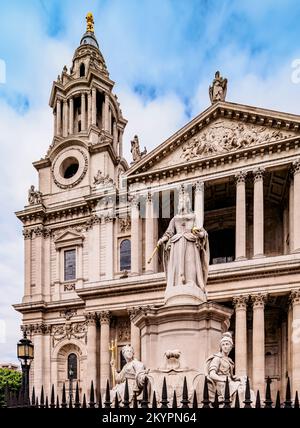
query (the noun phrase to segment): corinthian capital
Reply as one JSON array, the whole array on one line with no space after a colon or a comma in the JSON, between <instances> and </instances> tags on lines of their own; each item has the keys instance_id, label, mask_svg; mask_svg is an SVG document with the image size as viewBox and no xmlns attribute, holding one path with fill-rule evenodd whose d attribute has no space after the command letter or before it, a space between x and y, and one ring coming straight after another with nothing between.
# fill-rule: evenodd
<instances>
[{"instance_id":1,"label":"corinthian capital","mask_svg":"<svg viewBox=\"0 0 300 428\"><path fill-rule=\"evenodd\" d=\"M97 318L97 314L93 312L88 312L85 316L86 321L87 325L95 325L96 323Z\"/></svg>"},{"instance_id":2,"label":"corinthian capital","mask_svg":"<svg viewBox=\"0 0 300 428\"><path fill-rule=\"evenodd\" d=\"M253 170L254 182L261 180L262 180L265 172L265 169L261 167L259 167Z\"/></svg>"},{"instance_id":3,"label":"corinthian capital","mask_svg":"<svg viewBox=\"0 0 300 428\"><path fill-rule=\"evenodd\" d=\"M101 325L105 324L109 324L111 319L111 315L110 311L103 311L99 313L99 317L100 323Z\"/></svg>"},{"instance_id":4,"label":"corinthian capital","mask_svg":"<svg viewBox=\"0 0 300 428\"><path fill-rule=\"evenodd\" d=\"M240 295L238 296L234 296L233 299L233 303L236 311L237 310L241 309L246 310L247 308L247 303L249 299L249 296L247 295Z\"/></svg>"},{"instance_id":5,"label":"corinthian capital","mask_svg":"<svg viewBox=\"0 0 300 428\"><path fill-rule=\"evenodd\" d=\"M267 294L261 293L257 294L251 295L251 299L253 307L253 309L260 308L264 308L265 304L267 300Z\"/></svg>"},{"instance_id":6,"label":"corinthian capital","mask_svg":"<svg viewBox=\"0 0 300 428\"><path fill-rule=\"evenodd\" d=\"M300 289L296 289L298 290L292 290L290 296L290 300L293 305L295 304L299 304L300 302Z\"/></svg>"},{"instance_id":7,"label":"corinthian capital","mask_svg":"<svg viewBox=\"0 0 300 428\"><path fill-rule=\"evenodd\" d=\"M245 183L246 178L247 174L247 171L239 171L235 176L235 178L236 184L243 183Z\"/></svg>"},{"instance_id":8,"label":"corinthian capital","mask_svg":"<svg viewBox=\"0 0 300 428\"><path fill-rule=\"evenodd\" d=\"M299 173L300 171L300 159L298 159L293 162L291 170L293 175L295 175Z\"/></svg>"}]
</instances>

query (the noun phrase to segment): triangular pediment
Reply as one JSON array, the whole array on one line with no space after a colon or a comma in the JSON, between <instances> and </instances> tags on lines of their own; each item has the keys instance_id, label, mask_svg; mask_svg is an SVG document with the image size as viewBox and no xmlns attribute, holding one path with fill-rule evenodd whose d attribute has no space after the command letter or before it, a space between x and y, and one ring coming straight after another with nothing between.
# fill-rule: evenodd
<instances>
[{"instance_id":1,"label":"triangular pediment","mask_svg":"<svg viewBox=\"0 0 300 428\"><path fill-rule=\"evenodd\" d=\"M58 235L54 242L56 247L64 247L74 245L82 245L84 238L84 236L80 233L69 229L59 234L61 235Z\"/></svg>"},{"instance_id":2,"label":"triangular pediment","mask_svg":"<svg viewBox=\"0 0 300 428\"><path fill-rule=\"evenodd\" d=\"M237 152L249 148L300 136L300 116L225 102L220 102L213 105L190 122L184 127L144 157L137 163L130 168L126 175L129 177L136 174L161 170L167 167L179 165L189 162Z\"/></svg>"}]
</instances>

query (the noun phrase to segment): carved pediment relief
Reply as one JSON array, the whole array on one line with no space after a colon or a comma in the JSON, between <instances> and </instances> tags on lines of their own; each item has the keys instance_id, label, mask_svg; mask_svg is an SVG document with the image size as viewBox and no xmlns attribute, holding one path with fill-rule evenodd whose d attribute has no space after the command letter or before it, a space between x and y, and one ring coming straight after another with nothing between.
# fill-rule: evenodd
<instances>
[{"instance_id":1,"label":"carved pediment relief","mask_svg":"<svg viewBox=\"0 0 300 428\"><path fill-rule=\"evenodd\" d=\"M223 119L218 119L207 126L179 146L170 154L160 161L153 164L149 170L152 170L172 165L180 164L197 159L201 159L215 155L224 154L231 152L235 152L249 147L297 136L298 132L271 128L267 126L261 126L259 125L221 118Z\"/></svg>"},{"instance_id":2,"label":"carved pediment relief","mask_svg":"<svg viewBox=\"0 0 300 428\"><path fill-rule=\"evenodd\" d=\"M64 248L62 247L81 245L83 244L84 237L82 234L75 231L71 230L68 229L62 233L56 238L54 242L56 248Z\"/></svg>"}]
</instances>

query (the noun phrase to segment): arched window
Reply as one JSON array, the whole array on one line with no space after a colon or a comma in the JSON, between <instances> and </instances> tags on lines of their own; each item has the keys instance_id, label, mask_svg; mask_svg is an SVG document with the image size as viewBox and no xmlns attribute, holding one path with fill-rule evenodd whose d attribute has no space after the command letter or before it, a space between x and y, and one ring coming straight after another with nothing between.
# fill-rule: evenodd
<instances>
[{"instance_id":1,"label":"arched window","mask_svg":"<svg viewBox=\"0 0 300 428\"><path fill-rule=\"evenodd\" d=\"M77 357L75 353L68 354L67 377L69 380L73 379L77 379L77 365L78 367Z\"/></svg>"},{"instance_id":2,"label":"arched window","mask_svg":"<svg viewBox=\"0 0 300 428\"><path fill-rule=\"evenodd\" d=\"M85 75L85 66L83 62L80 66L80 77L84 77Z\"/></svg>"},{"instance_id":3,"label":"arched window","mask_svg":"<svg viewBox=\"0 0 300 428\"><path fill-rule=\"evenodd\" d=\"M120 245L120 271L129 270L131 269L131 242L129 239L125 239L124 241L123 239Z\"/></svg>"}]
</instances>

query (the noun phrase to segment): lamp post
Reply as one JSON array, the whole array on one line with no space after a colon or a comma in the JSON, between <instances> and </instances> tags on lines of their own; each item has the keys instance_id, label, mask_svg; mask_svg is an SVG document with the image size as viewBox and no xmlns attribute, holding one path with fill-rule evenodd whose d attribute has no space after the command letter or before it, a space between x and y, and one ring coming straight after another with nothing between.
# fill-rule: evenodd
<instances>
[{"instance_id":1,"label":"lamp post","mask_svg":"<svg viewBox=\"0 0 300 428\"><path fill-rule=\"evenodd\" d=\"M25 404L28 404L29 400L29 372L31 363L34 357L34 346L30 339L28 339L25 330L22 339L18 342L17 347L17 356L21 364L22 372L22 389L24 396Z\"/></svg>"}]
</instances>

